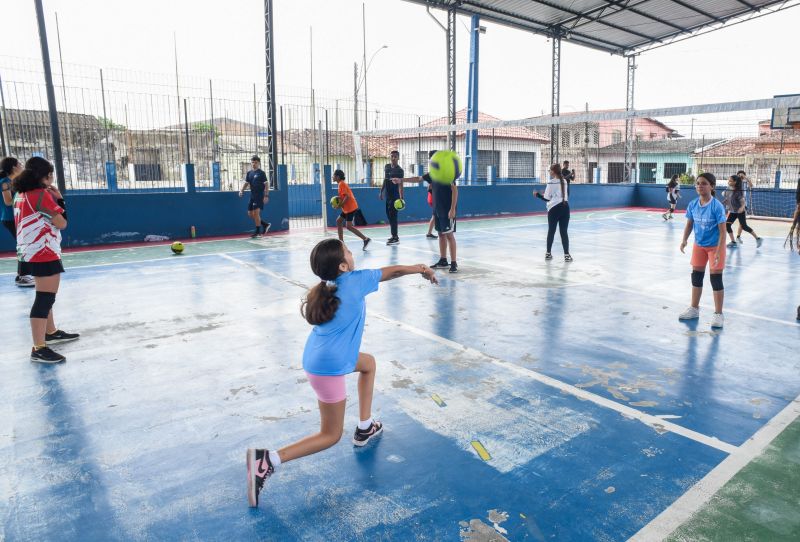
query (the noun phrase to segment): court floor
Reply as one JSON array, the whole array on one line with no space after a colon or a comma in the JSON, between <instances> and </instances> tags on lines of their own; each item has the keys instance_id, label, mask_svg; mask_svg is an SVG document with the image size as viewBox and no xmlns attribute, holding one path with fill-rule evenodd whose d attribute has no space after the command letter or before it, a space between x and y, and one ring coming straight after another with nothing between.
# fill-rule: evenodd
<instances>
[{"instance_id":1,"label":"court floor","mask_svg":"<svg viewBox=\"0 0 800 542\"><path fill-rule=\"evenodd\" d=\"M574 263L564 263L557 235L552 262L544 261L545 216L460 221L458 225L459 274L438 273L440 285L432 286L415 276L388 282L368 298L368 318L362 348L379 362L373 411L386 424L383 436L361 450L349 443L357 420L356 377L349 378L345 434L336 447L282 466L268 482L258 509L247 508L244 455L247 447L280 447L318 429L316 398L302 371L301 354L310 327L298 313L305 286L315 283L307 258L322 233L275 234L260 240L238 239L190 243L180 257L163 245L68 253L55 311L61 328L82 333L81 340L57 348L69 361L54 367L28 362L30 343L27 316L34 292L14 287L11 258L0 259L0 293L4 315L0 367L0 540L296 540L324 541L657 540L671 533L674 540L729 540L752 529L778 541L800 537L798 467L800 463L800 324L794 319L800 299L799 257L782 248L787 223L756 224L766 241L758 251L751 237L728 253L724 330L709 328L711 292L707 283L699 322L678 322L689 296L689 256L678 251L684 216L665 223L657 212L624 209L573 213L570 232ZM439 244L426 238L424 225L401 226L401 245L386 247L386 227L367 229L374 242L364 254L356 238L346 236L359 268L436 261ZM753 488L745 477L763 479L767 471L776 481Z\"/></svg>"}]
</instances>

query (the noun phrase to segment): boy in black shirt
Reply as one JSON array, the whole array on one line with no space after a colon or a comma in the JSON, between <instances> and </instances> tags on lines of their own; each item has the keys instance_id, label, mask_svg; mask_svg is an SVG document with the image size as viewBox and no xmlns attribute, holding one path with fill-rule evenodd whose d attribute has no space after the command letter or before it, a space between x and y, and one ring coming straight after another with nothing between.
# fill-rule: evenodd
<instances>
[{"instance_id":1,"label":"boy in black shirt","mask_svg":"<svg viewBox=\"0 0 800 542\"><path fill-rule=\"evenodd\" d=\"M269 199L269 184L265 173L260 167L261 164L259 156L253 156L251 160L251 165L252 169L247 173L245 181L239 193L239 197L242 197L245 189L249 186L251 191L251 195L248 204L248 215L253 221L255 226L255 230L251 238L261 237L260 226L263 227L263 233L266 234L270 228L271 224L263 220L260 214Z\"/></svg>"},{"instance_id":2,"label":"boy in black shirt","mask_svg":"<svg viewBox=\"0 0 800 542\"><path fill-rule=\"evenodd\" d=\"M408 183L427 182L432 190L435 227L439 235L439 243L440 259L430 267L434 268L449 268L449 273L458 273L456 254L457 247L455 238L456 224L456 212L458 196L458 191L455 180L449 185L432 181L431 177L427 173L421 177L413 177L405 179L393 178L392 182L397 184ZM451 260L448 264L447 255L448 246L450 253ZM432 156L436 151L428 153Z\"/></svg>"},{"instance_id":3,"label":"boy in black shirt","mask_svg":"<svg viewBox=\"0 0 800 542\"><path fill-rule=\"evenodd\" d=\"M390 153L391 164L385 164L385 173L384 180L379 196L381 200L386 200L386 214L390 225L391 233L390 237L387 241L386 245L394 245L399 244L398 227L398 212L395 206L396 199L403 199L403 187L402 183L398 184L392 182L392 179L402 179L404 176L404 169L398 165L399 157L399 151L395 150Z\"/></svg>"}]
</instances>

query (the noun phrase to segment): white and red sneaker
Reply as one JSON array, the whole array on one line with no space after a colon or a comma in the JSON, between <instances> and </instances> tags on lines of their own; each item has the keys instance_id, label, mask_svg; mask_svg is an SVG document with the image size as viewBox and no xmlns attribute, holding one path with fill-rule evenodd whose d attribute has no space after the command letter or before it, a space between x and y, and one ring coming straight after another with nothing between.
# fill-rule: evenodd
<instances>
[{"instance_id":1,"label":"white and red sneaker","mask_svg":"<svg viewBox=\"0 0 800 542\"><path fill-rule=\"evenodd\" d=\"M259 496L267 479L274 473L274 468L269 458L269 451L265 449L248 449L246 458L247 464L247 487L248 499L250 507L257 507Z\"/></svg>"}]
</instances>

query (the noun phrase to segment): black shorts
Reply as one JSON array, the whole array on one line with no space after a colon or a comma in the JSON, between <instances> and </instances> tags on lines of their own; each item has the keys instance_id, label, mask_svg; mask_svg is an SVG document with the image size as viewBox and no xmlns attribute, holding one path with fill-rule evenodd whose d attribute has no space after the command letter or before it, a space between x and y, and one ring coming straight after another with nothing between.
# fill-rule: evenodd
<instances>
[{"instance_id":1,"label":"black shorts","mask_svg":"<svg viewBox=\"0 0 800 542\"><path fill-rule=\"evenodd\" d=\"M18 262L18 269L17 273L22 276L27 275L38 277L46 277L64 273L65 271L61 260L53 260L55 261L43 262Z\"/></svg>"},{"instance_id":2,"label":"black shorts","mask_svg":"<svg viewBox=\"0 0 800 542\"><path fill-rule=\"evenodd\" d=\"M10 232L12 236L16 239L16 232L15 221L11 220L12 221L8 221L4 220L5 221L2 221L4 227Z\"/></svg>"},{"instance_id":3,"label":"black shorts","mask_svg":"<svg viewBox=\"0 0 800 542\"><path fill-rule=\"evenodd\" d=\"M437 232L444 234L455 233L456 229L456 218L449 219L448 213L434 213L435 221L435 228Z\"/></svg>"},{"instance_id":4,"label":"black shorts","mask_svg":"<svg viewBox=\"0 0 800 542\"><path fill-rule=\"evenodd\" d=\"M670 205L674 205L677 204L677 200L674 196L670 195L668 197L668 201Z\"/></svg>"},{"instance_id":5,"label":"black shorts","mask_svg":"<svg viewBox=\"0 0 800 542\"><path fill-rule=\"evenodd\" d=\"M258 198L250 198L248 205L248 212L256 209L263 210L264 206L263 196Z\"/></svg>"},{"instance_id":6,"label":"black shorts","mask_svg":"<svg viewBox=\"0 0 800 542\"><path fill-rule=\"evenodd\" d=\"M355 216L358 211L358 209L355 210L349 213L347 213L343 211L340 213L340 218L342 218L347 222L353 222Z\"/></svg>"}]
</instances>

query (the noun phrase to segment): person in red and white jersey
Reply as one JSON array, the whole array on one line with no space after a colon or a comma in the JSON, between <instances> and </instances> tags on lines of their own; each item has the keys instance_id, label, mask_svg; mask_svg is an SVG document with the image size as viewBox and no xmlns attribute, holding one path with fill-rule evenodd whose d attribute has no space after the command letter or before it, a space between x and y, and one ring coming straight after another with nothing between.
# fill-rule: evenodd
<instances>
[{"instance_id":1,"label":"person in red and white jersey","mask_svg":"<svg viewBox=\"0 0 800 542\"><path fill-rule=\"evenodd\" d=\"M14 217L17 235L18 274L33 276L36 284L36 296L30 312L30 319L33 342L31 361L42 363L57 363L67 360L64 356L50 349L49 345L78 339L80 334L64 332L56 327L52 311L60 281L60 274L65 271L61 261L61 230L67 227L66 207L63 197L53 184L53 165L43 158L33 157L26 162L24 170L13 180L14 200Z\"/></svg>"}]
</instances>

